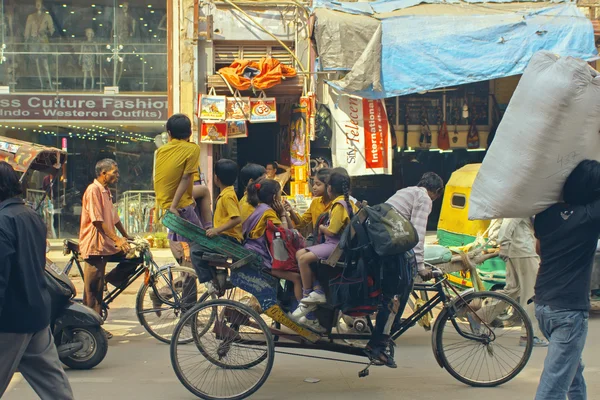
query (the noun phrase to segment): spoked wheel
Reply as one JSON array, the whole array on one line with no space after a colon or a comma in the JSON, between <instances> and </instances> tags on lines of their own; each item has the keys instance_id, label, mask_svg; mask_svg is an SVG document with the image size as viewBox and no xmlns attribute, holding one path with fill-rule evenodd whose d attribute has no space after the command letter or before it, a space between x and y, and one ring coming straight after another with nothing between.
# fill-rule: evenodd
<instances>
[{"instance_id":1,"label":"spoked wheel","mask_svg":"<svg viewBox=\"0 0 600 400\"><path fill-rule=\"evenodd\" d=\"M138 291L136 303L136 311L139 321L149 334L164 343L170 343L173 331L187 309L191 308L198 301L204 301L209 297L204 286L198 282L195 271L190 268L178 266L164 266L154 275L145 280ZM191 342L192 338L191 330L187 329L180 336L180 340Z\"/></svg>"},{"instance_id":2,"label":"spoked wheel","mask_svg":"<svg viewBox=\"0 0 600 400\"><path fill-rule=\"evenodd\" d=\"M171 361L177 377L190 392L203 399L225 399L234 400L246 398L255 392L263 385L271 371L274 359L274 345L272 336L267 325L257 312L245 305L235 301L220 299L199 303L187 312L175 329L171 346ZM178 337L186 326L194 332L194 343L184 344Z\"/></svg>"},{"instance_id":3,"label":"spoked wheel","mask_svg":"<svg viewBox=\"0 0 600 400\"><path fill-rule=\"evenodd\" d=\"M439 316L434 328L433 343L434 350L445 369L458 380L469 385L479 387L493 387L507 382L519 374L529 360L533 346L533 331L531 323L522 307L510 297L494 292L477 292L465 295L462 299L455 299L454 308L447 309ZM508 320L503 318L509 311L512 317Z\"/></svg>"}]
</instances>

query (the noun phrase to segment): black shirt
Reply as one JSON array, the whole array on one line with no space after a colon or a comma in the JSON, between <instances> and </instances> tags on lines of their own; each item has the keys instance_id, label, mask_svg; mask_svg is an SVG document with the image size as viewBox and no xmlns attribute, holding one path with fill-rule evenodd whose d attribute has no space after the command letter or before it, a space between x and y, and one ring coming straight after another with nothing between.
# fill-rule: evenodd
<instances>
[{"instance_id":1,"label":"black shirt","mask_svg":"<svg viewBox=\"0 0 600 400\"><path fill-rule=\"evenodd\" d=\"M46 226L40 217L19 199L13 198L0 203L0 332L15 333L36 333L50 324L50 298L46 285L44 274L46 250Z\"/></svg>"},{"instance_id":2,"label":"black shirt","mask_svg":"<svg viewBox=\"0 0 600 400\"><path fill-rule=\"evenodd\" d=\"M574 310L588 310L590 306L589 296L593 261L600 233L600 199L586 206L569 206L565 204L557 204L553 206L536 216L534 225L536 236L540 242L541 263L535 287L535 302L539 304Z\"/></svg>"}]
</instances>

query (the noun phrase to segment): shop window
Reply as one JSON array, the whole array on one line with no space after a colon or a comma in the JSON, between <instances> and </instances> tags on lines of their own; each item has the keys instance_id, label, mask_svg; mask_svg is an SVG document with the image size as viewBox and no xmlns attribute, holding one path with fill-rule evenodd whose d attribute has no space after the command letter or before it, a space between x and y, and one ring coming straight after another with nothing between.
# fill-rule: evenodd
<instances>
[{"instance_id":1,"label":"shop window","mask_svg":"<svg viewBox=\"0 0 600 400\"><path fill-rule=\"evenodd\" d=\"M274 42L256 41L243 42L235 41L220 41L215 42L214 49L215 71L221 68L229 66L237 59L253 60L257 61L264 57L270 56L276 59L282 63L290 66L294 64L294 60L291 54L283 47L278 43ZM286 45L292 50L294 49L293 43L289 41Z\"/></svg>"},{"instance_id":2,"label":"shop window","mask_svg":"<svg viewBox=\"0 0 600 400\"><path fill-rule=\"evenodd\" d=\"M3 50L0 63L0 86L9 86L12 92L34 91L59 92L77 91L92 92L103 92L105 86L118 86L120 92L166 92L167 82L166 2L139 0L120 1L114 0L98 2L91 1L68 2L53 0L0 0L0 46Z\"/></svg>"},{"instance_id":3,"label":"shop window","mask_svg":"<svg viewBox=\"0 0 600 400\"><path fill-rule=\"evenodd\" d=\"M462 194L453 194L451 201L451 205L453 208L464 209L466 205L466 200L467 202L466 196Z\"/></svg>"}]
</instances>

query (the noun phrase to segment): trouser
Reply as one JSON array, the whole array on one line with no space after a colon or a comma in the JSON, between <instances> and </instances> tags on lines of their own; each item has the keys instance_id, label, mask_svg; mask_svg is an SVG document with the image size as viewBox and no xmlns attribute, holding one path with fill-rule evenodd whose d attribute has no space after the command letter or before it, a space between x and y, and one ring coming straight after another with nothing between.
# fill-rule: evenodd
<instances>
[{"instance_id":1,"label":"trouser","mask_svg":"<svg viewBox=\"0 0 600 400\"><path fill-rule=\"evenodd\" d=\"M50 328L46 327L34 334L0 333L0 398L3 396L17 368L42 400L70 400L74 398L70 384L59 359Z\"/></svg>"},{"instance_id":2,"label":"trouser","mask_svg":"<svg viewBox=\"0 0 600 400\"><path fill-rule=\"evenodd\" d=\"M84 290L83 303L100 314L102 309L104 284L105 280L110 283L118 287L126 281L136 269L141 262L140 259L126 260L123 253L119 253L109 256L91 256L85 260L84 277ZM120 262L110 273L105 275L106 266L108 262Z\"/></svg>"},{"instance_id":3,"label":"trouser","mask_svg":"<svg viewBox=\"0 0 600 400\"><path fill-rule=\"evenodd\" d=\"M181 273L179 278L176 279L174 283L176 288L181 282L182 286L182 302L187 305L194 305L197 301L197 289L195 277L190 274L185 273ZM178 264L189 268L193 268L193 264L191 262L185 261L185 256L181 242L169 240L170 248L173 255ZM168 297L170 297L170 287L163 287L161 295Z\"/></svg>"},{"instance_id":4,"label":"trouser","mask_svg":"<svg viewBox=\"0 0 600 400\"><path fill-rule=\"evenodd\" d=\"M563 400L567 398L571 400L587 400L586 384L583 375L584 365L581 358L587 336L589 312L585 311L559 309L548 306L535 304L535 311L541 330L549 342L548 350L535 399L540 400Z\"/></svg>"},{"instance_id":5,"label":"trouser","mask_svg":"<svg viewBox=\"0 0 600 400\"><path fill-rule=\"evenodd\" d=\"M386 338L390 335L390 332L385 332L385 327L392 313L393 302L396 295L399 303L398 311L394 318L391 325L392 327L397 326L405 308L413 288L414 280L414 276L410 263L402 263L400 272L393 272L389 270L384 270L381 278L382 297L378 309L375 326L369 344L373 346L381 345Z\"/></svg>"},{"instance_id":6,"label":"trouser","mask_svg":"<svg viewBox=\"0 0 600 400\"><path fill-rule=\"evenodd\" d=\"M533 303L527 304L529 299L534 296L534 288L539 266L539 259L536 257L526 257L522 258L511 258L506 263L506 283L504 289L498 292L505 294L515 300L519 299L519 303L523 308L532 323L534 337L541 338L542 333L535 317L535 309ZM503 312L506 305L504 302L487 301L477 313L480 318L489 324ZM522 328L522 334L526 333L524 325Z\"/></svg>"}]
</instances>

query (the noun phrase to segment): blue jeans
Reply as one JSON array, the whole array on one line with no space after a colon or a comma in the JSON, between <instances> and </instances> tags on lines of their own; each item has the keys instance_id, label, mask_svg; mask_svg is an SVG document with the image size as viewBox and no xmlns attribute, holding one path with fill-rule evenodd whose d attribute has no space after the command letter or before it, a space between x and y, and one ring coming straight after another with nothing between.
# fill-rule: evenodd
<instances>
[{"instance_id":1,"label":"blue jeans","mask_svg":"<svg viewBox=\"0 0 600 400\"><path fill-rule=\"evenodd\" d=\"M581 357L587 336L589 312L585 311L568 310L536 304L535 312L541 331L549 341L549 346L535 400L565 400L568 396L568 400L587 400L586 384L583 376L584 365Z\"/></svg>"}]
</instances>

